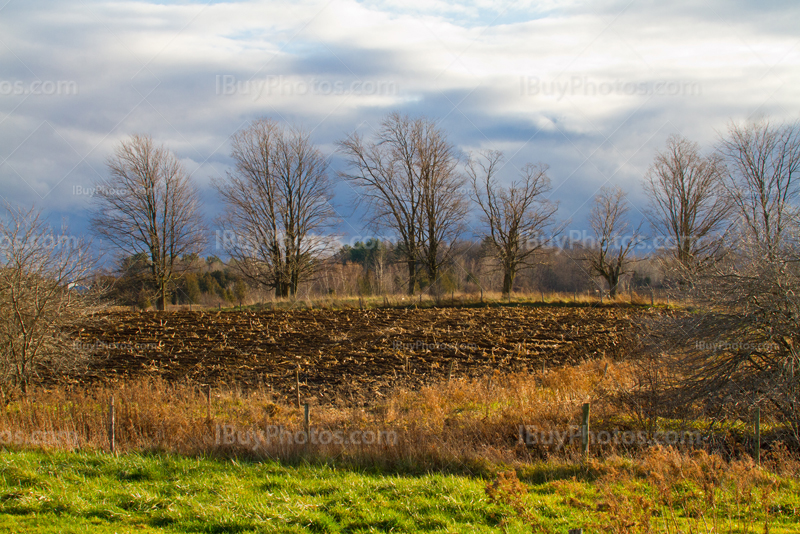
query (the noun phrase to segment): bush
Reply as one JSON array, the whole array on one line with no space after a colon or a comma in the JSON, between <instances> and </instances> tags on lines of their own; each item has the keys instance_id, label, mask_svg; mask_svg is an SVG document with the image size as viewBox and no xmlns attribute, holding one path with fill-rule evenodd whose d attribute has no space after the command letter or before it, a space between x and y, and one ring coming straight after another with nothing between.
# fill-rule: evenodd
<instances>
[{"instance_id":1,"label":"bush","mask_svg":"<svg viewBox=\"0 0 800 534\"><path fill-rule=\"evenodd\" d=\"M40 213L33 210L23 211L6 204L4 220L0 221L0 344L0 385L18 387L25 391L30 381L44 368L58 370L74 366L80 359L75 356L83 352L80 347L71 346L66 330L87 314L97 292L87 287L87 277L91 267L88 244L67 234L65 228L58 234L40 218Z\"/></svg>"}]
</instances>

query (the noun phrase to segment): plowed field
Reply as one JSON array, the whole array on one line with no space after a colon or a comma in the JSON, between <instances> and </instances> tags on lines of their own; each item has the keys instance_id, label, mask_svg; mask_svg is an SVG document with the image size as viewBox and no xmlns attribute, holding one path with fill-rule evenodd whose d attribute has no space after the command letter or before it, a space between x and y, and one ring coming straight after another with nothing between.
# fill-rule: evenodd
<instances>
[{"instance_id":1,"label":"plowed field","mask_svg":"<svg viewBox=\"0 0 800 534\"><path fill-rule=\"evenodd\" d=\"M644 311L622 308L582 307L493 307L477 308L199 312L109 312L88 325L79 333L80 342L97 354L89 374L92 380L111 380L144 375L159 376L169 380L191 380L199 384L257 386L271 387L277 396L287 399L294 393L296 370L299 366L303 397L321 402L360 401L381 396L396 385L415 387L449 376L479 376L499 372L541 369L543 365L556 366L605 355L614 358L625 355L633 335L632 318Z\"/></svg>"}]
</instances>

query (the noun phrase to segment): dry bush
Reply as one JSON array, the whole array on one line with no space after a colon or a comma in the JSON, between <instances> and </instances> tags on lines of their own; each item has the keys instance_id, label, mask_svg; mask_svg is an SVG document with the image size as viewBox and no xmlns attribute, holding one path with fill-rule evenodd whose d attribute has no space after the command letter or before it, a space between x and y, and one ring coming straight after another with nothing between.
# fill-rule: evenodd
<instances>
[{"instance_id":1,"label":"dry bush","mask_svg":"<svg viewBox=\"0 0 800 534\"><path fill-rule=\"evenodd\" d=\"M657 446L649 450L633 463L626 463L611 459L605 463L593 462L595 470L606 472L597 483L604 500L598 508L605 513L598 517L598 527L614 532L704 532L754 532L759 517L769 524L775 494L779 481L773 474L756 466L750 458L726 462L718 455L699 450L686 453L673 448ZM651 500L642 496L640 481L645 481L654 491Z\"/></svg>"},{"instance_id":2,"label":"dry bush","mask_svg":"<svg viewBox=\"0 0 800 534\"><path fill-rule=\"evenodd\" d=\"M77 324L93 311L98 292L80 288L87 280L93 264L89 259L89 244L77 237L69 235L64 227L59 233L43 220L40 213L33 209L27 211L5 204L0 222L0 391L17 388L24 390L45 370L56 373L74 369L80 362L83 351L73 345L65 330Z\"/></svg>"},{"instance_id":3,"label":"dry bush","mask_svg":"<svg viewBox=\"0 0 800 534\"><path fill-rule=\"evenodd\" d=\"M682 266L672 277L682 282L675 288L675 296L695 303L696 312L674 317L666 317L662 328L665 349L677 356L685 383L680 398L685 402L703 402L707 410L721 419L744 416L756 406L769 406L777 418L785 421L795 444L800 444L800 390L797 379L800 357L796 349L800 344L800 284L798 228L798 200L800 196L797 175L800 165L800 123L777 124L761 121L742 125L731 124L727 135L720 140L718 151L727 167L727 174L723 177L726 197L733 207L725 244L726 254L700 269Z\"/></svg>"},{"instance_id":4,"label":"dry bush","mask_svg":"<svg viewBox=\"0 0 800 534\"><path fill-rule=\"evenodd\" d=\"M796 479L800 479L800 459L788 449L783 442L778 441L772 445L769 451L767 451L763 458L763 465L769 470L783 477L791 477Z\"/></svg>"}]
</instances>

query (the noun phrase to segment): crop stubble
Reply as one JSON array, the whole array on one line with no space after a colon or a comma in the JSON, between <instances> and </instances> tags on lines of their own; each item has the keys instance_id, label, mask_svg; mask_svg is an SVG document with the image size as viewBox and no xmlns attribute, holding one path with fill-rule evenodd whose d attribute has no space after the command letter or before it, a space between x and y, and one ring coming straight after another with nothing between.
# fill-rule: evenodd
<instances>
[{"instance_id":1,"label":"crop stubble","mask_svg":"<svg viewBox=\"0 0 800 534\"><path fill-rule=\"evenodd\" d=\"M561 308L516 307L483 308L253 311L217 312L113 312L102 315L79 331L80 343L99 347L88 374L90 380L115 380L144 375L158 376L170 381L189 380L201 384L253 387L261 385L272 389L277 397L288 401L295 389L295 370L300 367L302 396L308 400L328 403L343 400L367 400L382 396L395 386L415 387L446 378L452 370L453 378L483 376L498 372L518 372L575 363L592 357L622 357L633 336L632 317L642 311L609 307Z\"/></svg>"}]
</instances>

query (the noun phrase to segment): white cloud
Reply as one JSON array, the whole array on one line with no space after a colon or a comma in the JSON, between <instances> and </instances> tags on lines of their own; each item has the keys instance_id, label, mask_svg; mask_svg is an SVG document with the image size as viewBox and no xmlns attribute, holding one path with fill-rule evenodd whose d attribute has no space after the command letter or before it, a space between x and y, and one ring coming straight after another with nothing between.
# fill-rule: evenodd
<instances>
[{"instance_id":1,"label":"white cloud","mask_svg":"<svg viewBox=\"0 0 800 534\"><path fill-rule=\"evenodd\" d=\"M578 206L607 178L624 184L636 195L637 180L669 133L680 132L708 145L730 119L742 120L753 114L797 118L800 49L795 31L799 9L791 2L768 8L749 2L678 3L648 2L469 2L317 0L213 3L83 2L80 11L69 3L12 1L0 11L0 194L26 204L35 199L56 211L81 210L90 204L86 197L64 194L76 186L87 186L105 172L104 161L117 141L134 132L150 133L174 149L205 185L212 176L223 176L227 158L227 138L249 119L264 115L304 123L323 147L331 150L336 140L362 123L376 124L387 111L395 109L437 117L462 148L503 147L518 166L527 161L550 162L553 179L581 185L558 189L565 203ZM6 89L20 82L27 91L34 82L75 82L79 94L14 94ZM235 94L226 94L224 80L235 80Z\"/></svg>"}]
</instances>

